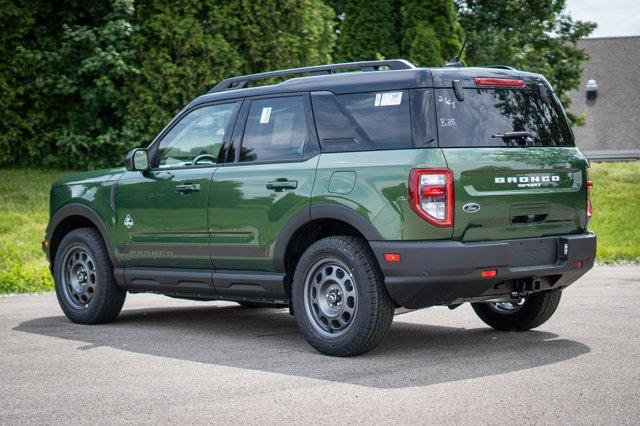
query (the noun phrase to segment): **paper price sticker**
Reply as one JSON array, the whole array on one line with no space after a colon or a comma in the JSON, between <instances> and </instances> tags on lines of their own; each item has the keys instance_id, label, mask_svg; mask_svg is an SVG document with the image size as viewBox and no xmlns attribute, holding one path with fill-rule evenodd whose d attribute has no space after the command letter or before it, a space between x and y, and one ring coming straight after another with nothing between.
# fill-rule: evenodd
<instances>
[{"instance_id":1,"label":"paper price sticker","mask_svg":"<svg viewBox=\"0 0 640 426\"><path fill-rule=\"evenodd\" d=\"M260 124L268 124L269 122L272 109L272 107L266 107L262 109L260 120Z\"/></svg>"},{"instance_id":2,"label":"paper price sticker","mask_svg":"<svg viewBox=\"0 0 640 426\"><path fill-rule=\"evenodd\" d=\"M378 107L379 106L387 106L400 105L402 100L402 92L388 92L384 93L380 93L376 94L374 106Z\"/></svg>"}]
</instances>

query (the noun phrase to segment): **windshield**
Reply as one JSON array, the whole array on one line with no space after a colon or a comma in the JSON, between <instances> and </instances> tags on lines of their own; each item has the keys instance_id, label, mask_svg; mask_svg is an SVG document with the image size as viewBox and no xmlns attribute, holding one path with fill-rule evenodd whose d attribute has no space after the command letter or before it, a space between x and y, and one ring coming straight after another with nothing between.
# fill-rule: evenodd
<instances>
[{"instance_id":1,"label":"windshield","mask_svg":"<svg viewBox=\"0 0 640 426\"><path fill-rule=\"evenodd\" d=\"M453 89L436 89L435 94L437 109L437 122L440 147L489 147L528 146L574 146L573 136L561 106L553 93L549 93L549 102L544 102L540 97L538 91L494 89L464 89L465 101L457 101ZM526 138L518 134L514 138L512 132L529 132ZM526 139L526 144L521 143Z\"/></svg>"}]
</instances>

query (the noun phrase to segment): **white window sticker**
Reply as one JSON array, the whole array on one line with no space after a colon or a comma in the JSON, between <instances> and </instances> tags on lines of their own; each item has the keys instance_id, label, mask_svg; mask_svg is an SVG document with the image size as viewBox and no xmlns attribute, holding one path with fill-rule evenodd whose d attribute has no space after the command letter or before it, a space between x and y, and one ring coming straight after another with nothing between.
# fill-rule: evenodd
<instances>
[{"instance_id":1,"label":"white window sticker","mask_svg":"<svg viewBox=\"0 0 640 426\"><path fill-rule=\"evenodd\" d=\"M400 105L402 100L402 92L387 92L385 93L380 93L376 94L375 101L375 106L387 106Z\"/></svg>"},{"instance_id":2,"label":"white window sticker","mask_svg":"<svg viewBox=\"0 0 640 426\"><path fill-rule=\"evenodd\" d=\"M266 107L262 109L260 120L260 124L268 124L269 122L272 109L272 107Z\"/></svg>"}]
</instances>

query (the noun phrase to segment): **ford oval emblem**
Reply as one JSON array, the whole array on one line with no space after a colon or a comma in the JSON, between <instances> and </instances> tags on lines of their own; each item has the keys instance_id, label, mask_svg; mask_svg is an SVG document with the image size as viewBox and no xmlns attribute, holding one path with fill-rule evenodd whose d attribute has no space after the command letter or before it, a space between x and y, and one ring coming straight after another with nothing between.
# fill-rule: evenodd
<instances>
[{"instance_id":1,"label":"ford oval emblem","mask_svg":"<svg viewBox=\"0 0 640 426\"><path fill-rule=\"evenodd\" d=\"M476 203L466 203L462 208L465 212L470 213L474 213L480 210L480 205Z\"/></svg>"}]
</instances>

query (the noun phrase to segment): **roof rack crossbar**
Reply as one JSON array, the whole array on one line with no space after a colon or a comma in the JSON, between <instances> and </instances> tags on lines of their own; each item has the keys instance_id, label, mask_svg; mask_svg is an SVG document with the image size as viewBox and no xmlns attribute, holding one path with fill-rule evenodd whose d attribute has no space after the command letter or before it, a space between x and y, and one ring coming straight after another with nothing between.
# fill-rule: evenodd
<instances>
[{"instance_id":1,"label":"roof rack crossbar","mask_svg":"<svg viewBox=\"0 0 640 426\"><path fill-rule=\"evenodd\" d=\"M517 71L517 69L513 67L505 65L491 65L487 66L482 66L478 68L486 68L501 69L512 70Z\"/></svg>"},{"instance_id":2,"label":"roof rack crossbar","mask_svg":"<svg viewBox=\"0 0 640 426\"><path fill-rule=\"evenodd\" d=\"M325 75L333 73L339 70L350 69L358 69L361 71L374 71L384 67L394 70L414 69L416 66L405 60L398 59L394 60L366 61L304 67L253 74L225 79L214 86L208 93L220 92L228 90L240 89L246 87L249 82L271 78L298 74Z\"/></svg>"}]
</instances>

